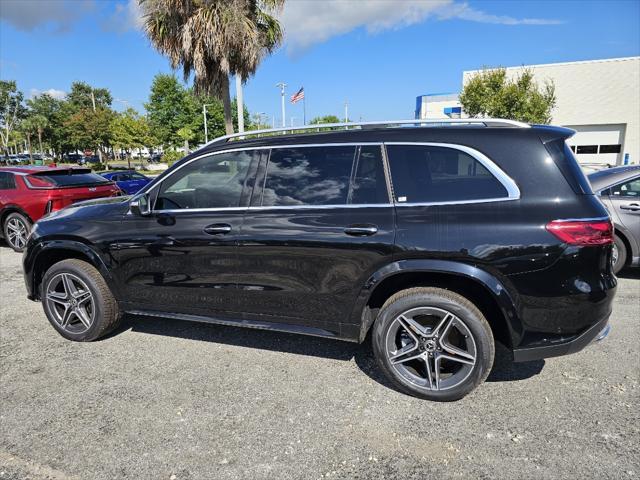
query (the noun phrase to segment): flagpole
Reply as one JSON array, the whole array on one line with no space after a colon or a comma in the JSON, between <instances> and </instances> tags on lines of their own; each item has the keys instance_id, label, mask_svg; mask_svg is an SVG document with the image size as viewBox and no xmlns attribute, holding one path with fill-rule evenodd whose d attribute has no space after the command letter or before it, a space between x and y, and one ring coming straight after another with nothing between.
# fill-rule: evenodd
<instances>
[{"instance_id":1,"label":"flagpole","mask_svg":"<svg viewBox=\"0 0 640 480\"><path fill-rule=\"evenodd\" d=\"M303 98L303 125L306 125L306 93L305 96Z\"/></svg>"}]
</instances>

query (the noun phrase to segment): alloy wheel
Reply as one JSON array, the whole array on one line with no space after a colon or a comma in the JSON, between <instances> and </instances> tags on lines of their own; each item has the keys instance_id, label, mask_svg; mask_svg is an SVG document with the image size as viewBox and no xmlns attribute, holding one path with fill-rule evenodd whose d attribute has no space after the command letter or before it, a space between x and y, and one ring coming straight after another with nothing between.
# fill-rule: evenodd
<instances>
[{"instance_id":1,"label":"alloy wheel","mask_svg":"<svg viewBox=\"0 0 640 480\"><path fill-rule=\"evenodd\" d=\"M611 257L612 266L616 267L614 266L617 264L619 256L619 251L618 246L614 243L612 247L612 259Z\"/></svg>"},{"instance_id":2,"label":"alloy wheel","mask_svg":"<svg viewBox=\"0 0 640 480\"><path fill-rule=\"evenodd\" d=\"M10 218L7 223L7 241L13 248L17 249L21 249L25 247L27 242L28 233L28 229L26 225L18 218Z\"/></svg>"},{"instance_id":3,"label":"alloy wheel","mask_svg":"<svg viewBox=\"0 0 640 480\"><path fill-rule=\"evenodd\" d=\"M95 316L95 302L92 294L85 282L75 275L68 273L60 273L51 278L46 287L46 300L48 308L58 326L69 333L78 334L86 332L92 326Z\"/></svg>"},{"instance_id":4,"label":"alloy wheel","mask_svg":"<svg viewBox=\"0 0 640 480\"><path fill-rule=\"evenodd\" d=\"M477 352L476 343L470 330L461 318L446 310L433 307L412 308L395 318L387 332L385 345L388 359L393 369L406 381L419 388L430 391L440 391L453 388L461 384L469 377L476 363Z\"/></svg>"}]
</instances>

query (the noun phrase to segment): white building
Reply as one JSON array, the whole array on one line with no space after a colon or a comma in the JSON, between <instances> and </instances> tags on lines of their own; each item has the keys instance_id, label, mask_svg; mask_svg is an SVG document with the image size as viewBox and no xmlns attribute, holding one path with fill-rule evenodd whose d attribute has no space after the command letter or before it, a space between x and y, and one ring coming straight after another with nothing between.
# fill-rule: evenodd
<instances>
[{"instance_id":1,"label":"white building","mask_svg":"<svg viewBox=\"0 0 640 480\"><path fill-rule=\"evenodd\" d=\"M531 70L537 83L542 86L547 80L554 83L557 102L552 114L552 124L565 126L574 129L577 133L567 142L574 151L579 162L583 164L609 164L640 163L640 57L611 59L510 67L506 69L508 77L516 77L525 69ZM425 100L426 108L416 109L416 118L431 118L432 111L437 111L436 117L441 118L447 114L442 111L444 107L436 103L429 106L429 96L422 96ZM463 85L474 75L479 71L464 71L463 76ZM448 107L454 106L454 100L448 99Z\"/></svg>"},{"instance_id":2,"label":"white building","mask_svg":"<svg viewBox=\"0 0 640 480\"><path fill-rule=\"evenodd\" d=\"M438 94L429 94L418 96L416 100L415 118L424 119L439 119L448 117L451 118L460 118L462 110L457 93L442 93Z\"/></svg>"}]
</instances>

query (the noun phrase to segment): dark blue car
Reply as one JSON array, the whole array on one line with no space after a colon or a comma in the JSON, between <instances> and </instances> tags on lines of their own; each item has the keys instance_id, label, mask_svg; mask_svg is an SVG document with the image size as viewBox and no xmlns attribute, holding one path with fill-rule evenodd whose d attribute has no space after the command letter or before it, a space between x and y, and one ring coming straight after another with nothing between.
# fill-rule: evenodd
<instances>
[{"instance_id":1,"label":"dark blue car","mask_svg":"<svg viewBox=\"0 0 640 480\"><path fill-rule=\"evenodd\" d=\"M101 173L102 176L116 183L119 188L126 194L134 194L146 185L151 182L151 179L135 171L114 171L108 172Z\"/></svg>"}]
</instances>

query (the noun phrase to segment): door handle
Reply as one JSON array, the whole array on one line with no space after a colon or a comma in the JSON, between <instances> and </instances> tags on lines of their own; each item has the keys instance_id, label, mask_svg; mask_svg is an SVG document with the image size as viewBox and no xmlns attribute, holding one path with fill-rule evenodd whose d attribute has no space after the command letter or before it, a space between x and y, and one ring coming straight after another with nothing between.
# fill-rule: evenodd
<instances>
[{"instance_id":1,"label":"door handle","mask_svg":"<svg viewBox=\"0 0 640 480\"><path fill-rule=\"evenodd\" d=\"M620 209L624 210L635 211L640 211L640 204L635 203L632 203L627 205L622 205L621 204Z\"/></svg>"},{"instance_id":2,"label":"door handle","mask_svg":"<svg viewBox=\"0 0 640 480\"><path fill-rule=\"evenodd\" d=\"M356 236L370 236L376 234L378 231L378 227L370 224L366 224L362 225L358 224L359 225L351 225L345 228L344 231L347 235Z\"/></svg>"},{"instance_id":3,"label":"door handle","mask_svg":"<svg viewBox=\"0 0 640 480\"><path fill-rule=\"evenodd\" d=\"M212 224L204 227L203 231L208 234L212 235L225 234L231 232L231 227L229 224L222 223L218 224Z\"/></svg>"}]
</instances>

